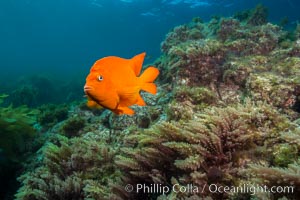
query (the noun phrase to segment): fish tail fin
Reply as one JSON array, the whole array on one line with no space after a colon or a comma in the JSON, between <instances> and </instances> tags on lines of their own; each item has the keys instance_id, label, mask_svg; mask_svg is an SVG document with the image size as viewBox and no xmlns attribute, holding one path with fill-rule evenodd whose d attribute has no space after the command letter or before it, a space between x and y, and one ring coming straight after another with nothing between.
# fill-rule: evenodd
<instances>
[{"instance_id":1,"label":"fish tail fin","mask_svg":"<svg viewBox=\"0 0 300 200\"><path fill-rule=\"evenodd\" d=\"M132 68L135 73L136 77L137 76L140 74L142 67L143 63L146 53L144 52L142 53L137 55L132 58L131 59L132 63L133 62Z\"/></svg>"},{"instance_id":2,"label":"fish tail fin","mask_svg":"<svg viewBox=\"0 0 300 200\"><path fill-rule=\"evenodd\" d=\"M145 91L154 95L157 93L157 88L155 84L153 83L147 83L146 84L145 83L141 89L141 90Z\"/></svg>"},{"instance_id":3,"label":"fish tail fin","mask_svg":"<svg viewBox=\"0 0 300 200\"><path fill-rule=\"evenodd\" d=\"M159 74L159 70L156 68L152 66L151 66L147 68L139 78L139 79L141 82L141 90L143 90L152 94L156 94L157 90L157 88L155 84L153 82L157 77Z\"/></svg>"}]
</instances>

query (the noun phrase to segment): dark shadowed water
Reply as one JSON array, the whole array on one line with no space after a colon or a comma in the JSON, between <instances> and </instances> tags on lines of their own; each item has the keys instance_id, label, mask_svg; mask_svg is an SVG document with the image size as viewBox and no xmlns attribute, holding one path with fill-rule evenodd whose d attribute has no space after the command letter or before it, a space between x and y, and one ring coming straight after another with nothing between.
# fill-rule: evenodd
<instances>
[{"instance_id":1,"label":"dark shadowed water","mask_svg":"<svg viewBox=\"0 0 300 200\"><path fill-rule=\"evenodd\" d=\"M194 17L198 16L207 21L213 15L229 16L238 11L252 8L260 2L269 8L269 21L278 22L284 17L288 17L290 26L295 26L299 18L298 12L300 5L300 1L292 0L237 0L233 1L227 0L110 0L7 0L0 2L0 62L1 71L0 78L2 87L8 88L15 83L22 77L28 75L42 75L56 81L77 81L81 84L94 61L104 56L113 55L129 58L138 53L146 51L148 55L146 63L153 62L160 54L160 45L168 31L176 25L188 22ZM7 92L1 87L0 92Z\"/></svg>"}]
</instances>

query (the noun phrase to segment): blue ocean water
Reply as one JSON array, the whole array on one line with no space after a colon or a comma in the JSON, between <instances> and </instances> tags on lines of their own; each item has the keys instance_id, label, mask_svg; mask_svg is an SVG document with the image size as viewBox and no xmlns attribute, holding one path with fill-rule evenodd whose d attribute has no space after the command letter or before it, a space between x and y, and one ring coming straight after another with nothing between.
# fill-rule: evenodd
<instances>
[{"instance_id":1,"label":"blue ocean water","mask_svg":"<svg viewBox=\"0 0 300 200\"><path fill-rule=\"evenodd\" d=\"M272 1L266 0L176 0L43 0L8 0L0 2L0 18L1 26L0 30L1 80L16 80L16 78L25 74L49 74L66 79L71 79L83 73L87 74L89 68L95 60L108 55L117 55L123 57L130 57L145 50L149 56L146 62L151 62L160 55L160 44L169 30L176 25L188 22L196 15L207 21L212 15L228 16L235 12L254 7L257 3L261 3L269 8L269 20L276 22L286 16L293 25L300 19L298 12L300 5L300 1L294 0L276 0Z\"/></svg>"}]
</instances>

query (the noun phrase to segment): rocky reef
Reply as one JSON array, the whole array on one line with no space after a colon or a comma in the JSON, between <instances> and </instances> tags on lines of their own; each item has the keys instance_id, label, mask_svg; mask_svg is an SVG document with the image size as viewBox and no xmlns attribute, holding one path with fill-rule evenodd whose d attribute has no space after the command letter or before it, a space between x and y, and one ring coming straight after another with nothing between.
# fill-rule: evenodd
<instances>
[{"instance_id":1,"label":"rocky reef","mask_svg":"<svg viewBox=\"0 0 300 200\"><path fill-rule=\"evenodd\" d=\"M300 25L291 34L278 25L267 23L267 9L260 5L253 10L242 12L228 18L214 17L207 23L198 18L193 19L190 23L176 27L168 33L161 45L162 55L154 64L161 70L158 83L158 94L154 96L141 93L147 103L146 107L133 107L136 113L134 116L117 116L106 110L90 110L82 104L76 104L58 109L54 112L48 112L54 109L42 108L39 121L44 127L40 130L46 135L45 144L34 156L35 162L24 167L23 173L18 179L22 185L15 195L18 200L62 199L147 199L151 200L176 199L295 199L300 195L300 67ZM241 191L213 192L208 188L209 184L218 187L237 187L256 185L270 187L292 187L294 192L260 192L256 193ZM154 186L165 187L169 189L166 193L162 191L138 191L137 184L141 184L150 188ZM187 187L193 187L187 193Z\"/></svg>"}]
</instances>

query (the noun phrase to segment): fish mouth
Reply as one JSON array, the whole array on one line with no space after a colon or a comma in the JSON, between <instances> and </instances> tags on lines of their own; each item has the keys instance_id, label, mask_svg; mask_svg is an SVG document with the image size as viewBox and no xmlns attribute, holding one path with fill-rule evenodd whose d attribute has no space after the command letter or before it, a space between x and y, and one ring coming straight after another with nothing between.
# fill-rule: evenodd
<instances>
[{"instance_id":1,"label":"fish mouth","mask_svg":"<svg viewBox=\"0 0 300 200\"><path fill-rule=\"evenodd\" d=\"M94 89L93 88L93 87L86 85L84 87L84 92L86 93Z\"/></svg>"}]
</instances>

